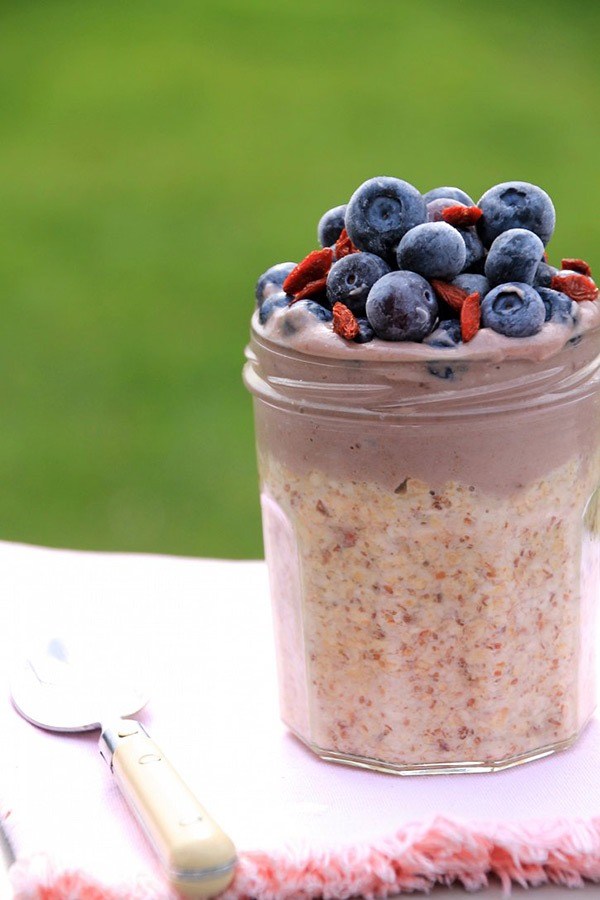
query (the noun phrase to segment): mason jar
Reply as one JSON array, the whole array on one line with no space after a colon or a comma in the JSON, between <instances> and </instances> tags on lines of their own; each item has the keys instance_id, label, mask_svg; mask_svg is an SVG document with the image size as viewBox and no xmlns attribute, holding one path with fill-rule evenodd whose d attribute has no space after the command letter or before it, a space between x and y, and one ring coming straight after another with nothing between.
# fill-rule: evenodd
<instances>
[{"instance_id":1,"label":"mason jar","mask_svg":"<svg viewBox=\"0 0 600 900\"><path fill-rule=\"evenodd\" d=\"M522 359L515 353L460 358L460 350L445 351L419 346L414 353L392 352L384 359L354 344L338 358L319 356L271 341L254 326L243 374L254 399L264 536L275 627L281 715L290 730L323 759L399 774L494 771L549 754L572 745L590 718L595 707L595 614L600 588L600 391L600 330L587 332L544 359Z\"/></svg>"}]
</instances>

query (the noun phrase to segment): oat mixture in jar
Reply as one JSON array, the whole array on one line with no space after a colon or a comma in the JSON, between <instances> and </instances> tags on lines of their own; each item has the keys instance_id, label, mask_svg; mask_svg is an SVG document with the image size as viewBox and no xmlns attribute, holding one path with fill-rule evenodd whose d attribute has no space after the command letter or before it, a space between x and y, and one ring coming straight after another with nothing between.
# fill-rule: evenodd
<instances>
[{"instance_id":1,"label":"oat mixture in jar","mask_svg":"<svg viewBox=\"0 0 600 900\"><path fill-rule=\"evenodd\" d=\"M254 395L264 531L274 613L282 717L291 730L323 758L399 773L494 770L561 749L574 741L594 711L594 621L600 583L598 488L600 481L600 313L582 260L570 260L562 275L536 257L531 283L510 291L510 264L525 279L531 240L504 228L484 248L483 271L448 277L435 242L424 245L430 271L423 272L421 233L415 224L407 231L416 246L397 255L421 272L425 287L411 277L390 286L389 275L411 275L384 256L361 309L351 293L371 263L357 260L340 281L331 262L324 297L302 298L302 268L290 264L270 282L254 316L244 380ZM390 338L389 319L412 306L428 313L426 334ZM553 280L548 307L536 278ZM571 293L588 290L581 299L556 290L557 277ZM466 210L433 197L428 206ZM478 206L480 225L488 207L485 194ZM309 259L309 286L320 272ZM394 328L415 328L399 314ZM371 255L365 250L340 256L340 260ZM457 235L475 226L456 224ZM488 228L499 227L490 211Z\"/></svg>"}]
</instances>

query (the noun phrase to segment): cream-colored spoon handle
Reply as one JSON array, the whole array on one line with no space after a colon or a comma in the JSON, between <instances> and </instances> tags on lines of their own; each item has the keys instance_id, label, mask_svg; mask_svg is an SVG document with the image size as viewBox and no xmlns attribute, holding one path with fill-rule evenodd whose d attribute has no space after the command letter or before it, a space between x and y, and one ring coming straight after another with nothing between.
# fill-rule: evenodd
<instances>
[{"instance_id":1,"label":"cream-colored spoon handle","mask_svg":"<svg viewBox=\"0 0 600 900\"><path fill-rule=\"evenodd\" d=\"M107 748L111 755L110 764L115 778L124 796L145 830L161 861L171 884L183 895L190 898L207 898L216 896L226 888L233 878L236 856L234 845L202 806L140 724L131 720L122 720L103 732L100 741L101 754L107 759Z\"/></svg>"}]
</instances>

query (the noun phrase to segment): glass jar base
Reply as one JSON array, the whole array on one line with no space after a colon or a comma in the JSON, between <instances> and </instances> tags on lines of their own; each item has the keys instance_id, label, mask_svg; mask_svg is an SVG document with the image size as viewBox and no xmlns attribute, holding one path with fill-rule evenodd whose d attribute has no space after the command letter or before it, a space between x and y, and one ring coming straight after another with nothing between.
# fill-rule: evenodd
<instances>
[{"instance_id":1,"label":"glass jar base","mask_svg":"<svg viewBox=\"0 0 600 900\"><path fill-rule=\"evenodd\" d=\"M417 775L437 775L483 773L500 771L542 758L567 749L575 743L584 729L585 725L582 729L566 739L543 747L499 760L443 762L435 763L396 763L322 748L304 738L293 729L289 729L298 739L322 760L384 773L404 776Z\"/></svg>"}]
</instances>

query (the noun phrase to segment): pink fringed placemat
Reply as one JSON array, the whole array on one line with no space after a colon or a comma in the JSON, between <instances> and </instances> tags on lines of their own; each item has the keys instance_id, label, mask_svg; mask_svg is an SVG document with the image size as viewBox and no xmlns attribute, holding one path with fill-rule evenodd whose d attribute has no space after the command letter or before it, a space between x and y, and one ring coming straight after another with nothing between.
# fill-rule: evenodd
<instances>
[{"instance_id":1,"label":"pink fringed placemat","mask_svg":"<svg viewBox=\"0 0 600 900\"><path fill-rule=\"evenodd\" d=\"M173 900L142 835L131 818L98 752L95 734L70 736L45 733L24 722L14 711L8 697L8 668L33 643L56 634L86 643L110 665L118 662L148 681L153 696L140 718L195 792L237 844L240 862L227 899L296 900L307 898L383 897L456 880L471 888L484 885L491 872L509 883L538 884L550 880L576 886L585 877L600 880L600 723L594 720L576 747L556 756L498 774L401 778L343 767L317 759L279 724L266 570L263 563L72 553L1 544L2 600L0 607L0 808L19 859L10 872L18 899L39 900Z\"/></svg>"}]
</instances>

